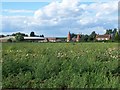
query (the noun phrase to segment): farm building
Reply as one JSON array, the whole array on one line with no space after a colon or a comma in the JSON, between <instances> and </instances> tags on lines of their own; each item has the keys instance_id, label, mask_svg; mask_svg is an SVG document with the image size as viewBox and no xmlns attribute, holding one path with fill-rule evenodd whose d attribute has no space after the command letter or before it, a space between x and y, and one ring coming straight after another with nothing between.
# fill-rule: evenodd
<instances>
[{"instance_id":1,"label":"farm building","mask_svg":"<svg viewBox=\"0 0 120 90\"><path fill-rule=\"evenodd\" d=\"M0 37L0 42L7 42L9 38L10 39L15 40L15 37L13 36L8 36L6 37Z\"/></svg>"},{"instance_id":2,"label":"farm building","mask_svg":"<svg viewBox=\"0 0 120 90\"><path fill-rule=\"evenodd\" d=\"M71 34L69 31L67 38L67 42L71 42L69 41L75 42L79 42L80 40L80 34L77 34L77 38L75 37L73 37L72 39Z\"/></svg>"},{"instance_id":3,"label":"farm building","mask_svg":"<svg viewBox=\"0 0 120 90\"><path fill-rule=\"evenodd\" d=\"M71 40L71 35L69 31L67 38L67 42L70 42Z\"/></svg>"},{"instance_id":4,"label":"farm building","mask_svg":"<svg viewBox=\"0 0 120 90\"><path fill-rule=\"evenodd\" d=\"M59 37L61 38L55 37L24 37L24 40L27 41L31 41L44 42L60 42L64 41L64 38Z\"/></svg>"},{"instance_id":5,"label":"farm building","mask_svg":"<svg viewBox=\"0 0 120 90\"><path fill-rule=\"evenodd\" d=\"M103 40L110 40L111 39L111 35L107 34L103 35L96 35L96 40L100 41Z\"/></svg>"},{"instance_id":6,"label":"farm building","mask_svg":"<svg viewBox=\"0 0 120 90\"><path fill-rule=\"evenodd\" d=\"M33 41L44 42L45 38L43 37L24 37L24 41Z\"/></svg>"},{"instance_id":7,"label":"farm building","mask_svg":"<svg viewBox=\"0 0 120 90\"><path fill-rule=\"evenodd\" d=\"M48 40L48 42L56 42L57 38L56 40L56 37L46 37L46 40Z\"/></svg>"},{"instance_id":8,"label":"farm building","mask_svg":"<svg viewBox=\"0 0 120 90\"><path fill-rule=\"evenodd\" d=\"M78 43L80 40L80 34L78 34L76 40Z\"/></svg>"},{"instance_id":9,"label":"farm building","mask_svg":"<svg viewBox=\"0 0 120 90\"><path fill-rule=\"evenodd\" d=\"M66 38L62 37L56 37L56 42L65 42Z\"/></svg>"}]
</instances>

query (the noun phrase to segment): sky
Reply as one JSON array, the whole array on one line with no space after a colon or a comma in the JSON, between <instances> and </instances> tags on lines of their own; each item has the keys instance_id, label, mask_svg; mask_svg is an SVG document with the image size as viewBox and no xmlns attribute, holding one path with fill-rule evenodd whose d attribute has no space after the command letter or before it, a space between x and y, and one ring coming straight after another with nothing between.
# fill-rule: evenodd
<instances>
[{"instance_id":1,"label":"sky","mask_svg":"<svg viewBox=\"0 0 120 90\"><path fill-rule=\"evenodd\" d=\"M21 1L15 0L2 0L2 13L0 13L0 19L2 19L2 31L0 34L5 34L5 35L14 33L19 32L25 33L29 35L31 31L34 31L36 35L40 35L43 34L43 35L48 37L49 35L50 37L57 36L67 36L68 32L74 33L79 34L77 33L84 34L89 34L93 31L94 31L98 34L104 34L106 29L115 28L119 27L118 26L118 0L19 0Z\"/></svg>"}]
</instances>

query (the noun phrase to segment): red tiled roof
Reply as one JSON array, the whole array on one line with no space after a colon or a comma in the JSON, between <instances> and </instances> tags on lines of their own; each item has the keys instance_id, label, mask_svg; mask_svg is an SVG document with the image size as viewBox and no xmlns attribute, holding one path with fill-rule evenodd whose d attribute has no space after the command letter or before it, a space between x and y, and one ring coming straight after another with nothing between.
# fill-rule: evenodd
<instances>
[{"instance_id":1,"label":"red tiled roof","mask_svg":"<svg viewBox=\"0 0 120 90\"><path fill-rule=\"evenodd\" d=\"M96 35L96 38L110 38L110 35L108 34L104 34L106 35Z\"/></svg>"}]
</instances>

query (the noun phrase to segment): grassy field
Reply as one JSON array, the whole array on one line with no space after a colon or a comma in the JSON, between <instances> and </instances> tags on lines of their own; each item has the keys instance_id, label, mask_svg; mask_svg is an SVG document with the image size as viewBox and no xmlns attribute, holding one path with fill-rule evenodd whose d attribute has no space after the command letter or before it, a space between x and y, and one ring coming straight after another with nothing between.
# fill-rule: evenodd
<instances>
[{"instance_id":1,"label":"grassy field","mask_svg":"<svg viewBox=\"0 0 120 90\"><path fill-rule=\"evenodd\" d=\"M119 52L118 43L3 43L2 46L3 50L2 51L2 59L3 57L2 66L2 80L3 88L120 88L119 79L119 72L120 68L118 65L118 56Z\"/></svg>"}]
</instances>

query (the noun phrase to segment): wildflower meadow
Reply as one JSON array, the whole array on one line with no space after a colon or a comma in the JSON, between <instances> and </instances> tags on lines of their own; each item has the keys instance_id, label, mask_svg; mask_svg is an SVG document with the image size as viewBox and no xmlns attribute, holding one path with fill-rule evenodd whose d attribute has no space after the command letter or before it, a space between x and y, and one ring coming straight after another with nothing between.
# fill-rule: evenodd
<instances>
[{"instance_id":1,"label":"wildflower meadow","mask_svg":"<svg viewBox=\"0 0 120 90\"><path fill-rule=\"evenodd\" d=\"M22 43L3 43L2 46L2 63L2 87L5 88L120 88L119 82L120 68L119 63L118 65L119 57L119 52L118 43L97 43L99 42L93 43L24 43L20 42Z\"/></svg>"}]
</instances>

